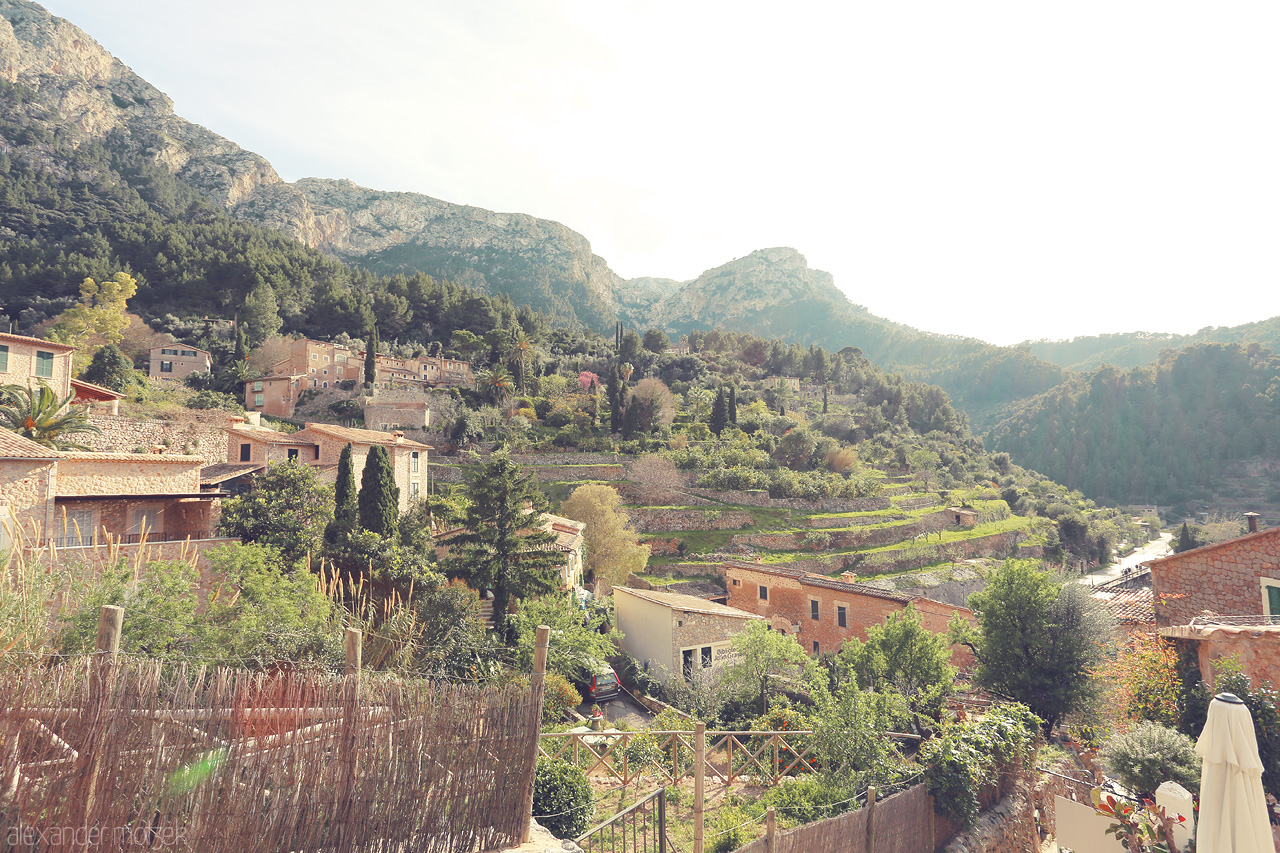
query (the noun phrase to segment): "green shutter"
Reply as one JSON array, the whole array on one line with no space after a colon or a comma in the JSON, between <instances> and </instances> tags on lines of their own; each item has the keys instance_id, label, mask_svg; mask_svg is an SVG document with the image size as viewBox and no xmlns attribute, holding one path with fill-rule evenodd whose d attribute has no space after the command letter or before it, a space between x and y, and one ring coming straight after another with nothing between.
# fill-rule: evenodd
<instances>
[{"instance_id":1,"label":"green shutter","mask_svg":"<svg viewBox=\"0 0 1280 853\"><path fill-rule=\"evenodd\" d=\"M1268 602L1268 616L1280 616L1280 586L1267 586Z\"/></svg>"}]
</instances>

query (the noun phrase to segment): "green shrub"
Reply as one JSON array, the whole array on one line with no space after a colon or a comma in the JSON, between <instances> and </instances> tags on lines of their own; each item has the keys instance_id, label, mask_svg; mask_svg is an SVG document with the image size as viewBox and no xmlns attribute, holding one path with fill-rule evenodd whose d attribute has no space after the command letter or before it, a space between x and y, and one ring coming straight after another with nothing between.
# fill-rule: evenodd
<instances>
[{"instance_id":1,"label":"green shrub","mask_svg":"<svg viewBox=\"0 0 1280 853\"><path fill-rule=\"evenodd\" d=\"M591 789L583 772L567 762L555 759L538 758L534 787L533 817L557 838L575 838L587 828L594 811Z\"/></svg>"},{"instance_id":2,"label":"green shrub","mask_svg":"<svg viewBox=\"0 0 1280 853\"><path fill-rule=\"evenodd\" d=\"M719 810L706 830L707 853L731 853L750 841L753 836L754 820L744 810L736 806L727 806Z\"/></svg>"},{"instance_id":3,"label":"green shrub","mask_svg":"<svg viewBox=\"0 0 1280 853\"><path fill-rule=\"evenodd\" d=\"M1107 740L1101 751L1101 757L1112 774L1125 786L1144 796L1152 796L1156 788L1165 781L1175 781L1194 793L1198 791L1201 763L1191 738L1171 728L1149 721L1142 721L1126 732L1117 733Z\"/></svg>"},{"instance_id":4,"label":"green shrub","mask_svg":"<svg viewBox=\"0 0 1280 853\"><path fill-rule=\"evenodd\" d=\"M566 711L582 703L582 697L565 676L556 672L547 672L545 679L545 689L543 703L543 715L542 720L544 724L559 721L564 717Z\"/></svg>"},{"instance_id":5,"label":"green shrub","mask_svg":"<svg viewBox=\"0 0 1280 853\"><path fill-rule=\"evenodd\" d=\"M193 395L188 402L188 407L192 409L211 410L216 409L239 413L245 411L242 402L232 395L212 390L202 390Z\"/></svg>"},{"instance_id":6,"label":"green shrub","mask_svg":"<svg viewBox=\"0 0 1280 853\"><path fill-rule=\"evenodd\" d=\"M948 726L940 736L926 742L919 751L918 760L925 768L925 780L938 812L947 818L967 827L977 818L979 811L978 795L981 788L998 785L1001 771L1029 760L1039 745L1042 721L1022 704L1013 703L994 707L981 717Z\"/></svg>"}]
</instances>

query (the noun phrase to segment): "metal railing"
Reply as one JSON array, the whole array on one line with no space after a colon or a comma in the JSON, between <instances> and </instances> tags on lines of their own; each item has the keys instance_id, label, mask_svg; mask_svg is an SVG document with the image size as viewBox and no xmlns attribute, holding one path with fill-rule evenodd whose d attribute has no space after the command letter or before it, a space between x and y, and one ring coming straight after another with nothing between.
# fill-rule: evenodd
<instances>
[{"instance_id":1,"label":"metal railing","mask_svg":"<svg viewBox=\"0 0 1280 853\"><path fill-rule=\"evenodd\" d=\"M667 853L680 853L667 836L666 829L666 807L665 788L661 787L626 809L587 831L574 840L587 853Z\"/></svg>"},{"instance_id":2,"label":"metal railing","mask_svg":"<svg viewBox=\"0 0 1280 853\"><path fill-rule=\"evenodd\" d=\"M41 547L51 545L60 548L89 547L112 544L120 544L124 545L144 543L176 542L190 539L194 541L220 538L215 531L201 530L149 531L145 533L130 533L116 534L99 530L93 535L83 535L72 533L57 537L49 537L40 542Z\"/></svg>"},{"instance_id":3,"label":"metal railing","mask_svg":"<svg viewBox=\"0 0 1280 853\"><path fill-rule=\"evenodd\" d=\"M1228 626L1273 626L1280 625L1280 616L1274 616L1262 614L1256 615L1230 616L1205 615L1193 617L1189 624L1194 627L1217 625Z\"/></svg>"}]
</instances>

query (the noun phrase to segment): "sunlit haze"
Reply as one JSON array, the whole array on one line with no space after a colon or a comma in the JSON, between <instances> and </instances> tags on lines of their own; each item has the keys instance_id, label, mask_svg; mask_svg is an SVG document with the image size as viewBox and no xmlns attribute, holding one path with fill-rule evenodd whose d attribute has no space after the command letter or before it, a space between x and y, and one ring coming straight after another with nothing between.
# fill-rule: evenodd
<instances>
[{"instance_id":1,"label":"sunlit haze","mask_svg":"<svg viewBox=\"0 0 1280 853\"><path fill-rule=\"evenodd\" d=\"M454 202L554 219L582 233L620 275L686 279L760 247L793 246L871 312L930 331L969 335L997 343L1135 330L1189 332L1208 325L1233 325L1279 315L1280 118L1273 106L1280 73L1280 7L1273 3L1021 2L688 3L528 0L371 2L51 0L46 7L77 25L174 100L177 113L267 157L285 179L340 176L377 189L419 192Z\"/></svg>"}]
</instances>

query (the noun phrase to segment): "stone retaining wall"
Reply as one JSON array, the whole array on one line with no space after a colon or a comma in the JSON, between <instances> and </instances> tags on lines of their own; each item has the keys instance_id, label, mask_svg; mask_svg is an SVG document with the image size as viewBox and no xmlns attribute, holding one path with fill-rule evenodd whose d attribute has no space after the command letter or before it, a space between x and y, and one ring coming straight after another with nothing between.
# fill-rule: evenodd
<instances>
[{"instance_id":1,"label":"stone retaining wall","mask_svg":"<svg viewBox=\"0 0 1280 853\"><path fill-rule=\"evenodd\" d=\"M567 451L565 452L554 452L523 454L512 454L512 460L519 464L529 466L564 465L607 465L620 464L622 461L617 453L577 452Z\"/></svg>"},{"instance_id":2,"label":"stone retaining wall","mask_svg":"<svg viewBox=\"0 0 1280 853\"><path fill-rule=\"evenodd\" d=\"M143 420L114 415L93 413L89 417L89 422L102 430L102 434L81 436L76 439L96 452L115 452L130 453L140 446L148 451L155 445L165 446L169 454L197 456L209 464L227 463L227 439L223 429L229 416L228 411L191 412L192 419L183 421Z\"/></svg>"},{"instance_id":3,"label":"stone retaining wall","mask_svg":"<svg viewBox=\"0 0 1280 853\"><path fill-rule=\"evenodd\" d=\"M623 479L625 473L622 465L586 465L577 467L557 466L534 467L534 472L539 482L557 482L561 481L594 480L614 481ZM433 464L431 468L432 478L439 482L456 483L465 482L467 468L460 466Z\"/></svg>"},{"instance_id":4,"label":"stone retaining wall","mask_svg":"<svg viewBox=\"0 0 1280 853\"><path fill-rule=\"evenodd\" d=\"M996 805L982 813L970 829L955 836L944 848L944 853L1009 853L1013 851L1039 851L1041 843L1035 820L1035 801L1028 784L1020 782L1012 793L1002 798Z\"/></svg>"},{"instance_id":5,"label":"stone retaining wall","mask_svg":"<svg viewBox=\"0 0 1280 853\"><path fill-rule=\"evenodd\" d=\"M698 530L721 530L746 528L753 526L753 520L749 513L740 510L631 508L626 510L633 528L640 533Z\"/></svg>"},{"instance_id":6,"label":"stone retaining wall","mask_svg":"<svg viewBox=\"0 0 1280 853\"><path fill-rule=\"evenodd\" d=\"M897 516L864 516L856 517L852 516L832 517L811 517L807 519L808 526L815 529L826 529L868 526L898 520L905 520L909 517L905 515Z\"/></svg>"},{"instance_id":7,"label":"stone retaining wall","mask_svg":"<svg viewBox=\"0 0 1280 853\"><path fill-rule=\"evenodd\" d=\"M768 508L785 508L811 512L857 512L890 509L893 504L886 496L877 496L865 498L831 499L812 501L794 498L771 499L767 492L762 490L749 491L699 489L690 489L692 494L727 503Z\"/></svg>"},{"instance_id":8,"label":"stone retaining wall","mask_svg":"<svg viewBox=\"0 0 1280 853\"><path fill-rule=\"evenodd\" d=\"M896 502L895 506L901 510L908 511L938 505L942 502L937 495L931 494L924 496L906 499Z\"/></svg>"}]
</instances>

